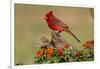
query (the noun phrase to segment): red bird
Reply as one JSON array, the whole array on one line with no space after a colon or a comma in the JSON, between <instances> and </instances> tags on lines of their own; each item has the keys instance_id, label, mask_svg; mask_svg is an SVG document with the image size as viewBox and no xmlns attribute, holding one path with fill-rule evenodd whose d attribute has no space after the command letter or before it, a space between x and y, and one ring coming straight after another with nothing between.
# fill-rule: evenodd
<instances>
[{"instance_id":1,"label":"red bird","mask_svg":"<svg viewBox=\"0 0 100 69\"><path fill-rule=\"evenodd\" d=\"M48 25L48 27L52 29L53 30L55 30L59 32L59 33L63 31L67 32L73 36L79 43L81 41L70 31L68 26L63 22L54 16L52 11L51 11L49 12L44 16L46 16L45 19Z\"/></svg>"}]
</instances>

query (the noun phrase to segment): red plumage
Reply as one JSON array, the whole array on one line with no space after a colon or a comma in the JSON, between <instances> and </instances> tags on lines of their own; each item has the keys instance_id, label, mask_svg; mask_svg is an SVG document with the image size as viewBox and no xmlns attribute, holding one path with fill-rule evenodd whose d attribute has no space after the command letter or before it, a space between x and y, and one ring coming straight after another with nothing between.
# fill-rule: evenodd
<instances>
[{"instance_id":1,"label":"red plumage","mask_svg":"<svg viewBox=\"0 0 100 69\"><path fill-rule=\"evenodd\" d=\"M60 32L64 31L70 33L79 43L80 41L69 29L68 25L67 25L63 22L54 16L52 11L49 11L45 16L47 17L45 19L48 25L48 27L52 29L53 30L59 31Z\"/></svg>"}]
</instances>

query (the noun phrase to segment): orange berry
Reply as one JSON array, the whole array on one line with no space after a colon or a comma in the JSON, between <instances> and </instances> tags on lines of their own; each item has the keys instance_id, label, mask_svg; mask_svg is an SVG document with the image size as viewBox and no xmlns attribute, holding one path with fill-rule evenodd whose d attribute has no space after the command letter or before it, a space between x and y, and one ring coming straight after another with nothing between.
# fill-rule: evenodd
<instances>
[{"instance_id":1,"label":"orange berry","mask_svg":"<svg viewBox=\"0 0 100 69\"><path fill-rule=\"evenodd\" d=\"M91 48L92 46L91 41L85 41L83 45L84 48Z\"/></svg>"},{"instance_id":2,"label":"orange berry","mask_svg":"<svg viewBox=\"0 0 100 69\"><path fill-rule=\"evenodd\" d=\"M90 44L94 44L94 40L89 41L92 43Z\"/></svg>"},{"instance_id":3,"label":"orange berry","mask_svg":"<svg viewBox=\"0 0 100 69\"><path fill-rule=\"evenodd\" d=\"M49 55L48 53L46 56L47 59L51 57L50 53Z\"/></svg>"},{"instance_id":4,"label":"orange berry","mask_svg":"<svg viewBox=\"0 0 100 69\"><path fill-rule=\"evenodd\" d=\"M79 59L81 54L80 52L81 51L77 51L76 54L76 55Z\"/></svg>"},{"instance_id":5,"label":"orange berry","mask_svg":"<svg viewBox=\"0 0 100 69\"><path fill-rule=\"evenodd\" d=\"M53 49L52 48L48 48L47 51L48 54L53 55Z\"/></svg>"},{"instance_id":6,"label":"orange berry","mask_svg":"<svg viewBox=\"0 0 100 69\"><path fill-rule=\"evenodd\" d=\"M40 56L44 54L44 50L39 50L35 55L35 57L39 58Z\"/></svg>"},{"instance_id":7,"label":"orange berry","mask_svg":"<svg viewBox=\"0 0 100 69\"><path fill-rule=\"evenodd\" d=\"M41 54L37 53L36 52L35 57L39 58L41 56L39 55Z\"/></svg>"},{"instance_id":8,"label":"orange berry","mask_svg":"<svg viewBox=\"0 0 100 69\"><path fill-rule=\"evenodd\" d=\"M57 54L59 55L57 56L61 56L63 52L62 53L62 48L58 48Z\"/></svg>"},{"instance_id":9,"label":"orange berry","mask_svg":"<svg viewBox=\"0 0 100 69\"><path fill-rule=\"evenodd\" d=\"M69 48L70 47L67 43L66 45L65 43L64 48Z\"/></svg>"}]
</instances>

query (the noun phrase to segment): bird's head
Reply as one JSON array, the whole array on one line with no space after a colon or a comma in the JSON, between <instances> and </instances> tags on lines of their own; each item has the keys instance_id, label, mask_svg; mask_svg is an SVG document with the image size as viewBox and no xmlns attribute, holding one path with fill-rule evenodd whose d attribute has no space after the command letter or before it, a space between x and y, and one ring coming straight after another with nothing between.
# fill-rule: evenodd
<instances>
[{"instance_id":1,"label":"bird's head","mask_svg":"<svg viewBox=\"0 0 100 69\"><path fill-rule=\"evenodd\" d=\"M47 22L49 18L50 19L51 16L53 16L53 14L52 10L48 12L44 15L46 16L44 18Z\"/></svg>"}]
</instances>

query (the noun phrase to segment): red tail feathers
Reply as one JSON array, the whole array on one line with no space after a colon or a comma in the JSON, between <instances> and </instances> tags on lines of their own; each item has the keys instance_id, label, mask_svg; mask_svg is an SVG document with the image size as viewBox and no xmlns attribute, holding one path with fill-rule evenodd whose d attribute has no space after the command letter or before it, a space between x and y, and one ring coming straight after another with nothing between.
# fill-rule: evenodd
<instances>
[{"instance_id":1,"label":"red tail feathers","mask_svg":"<svg viewBox=\"0 0 100 69\"><path fill-rule=\"evenodd\" d=\"M70 31L65 31L67 32L73 36L78 42L82 42Z\"/></svg>"}]
</instances>

